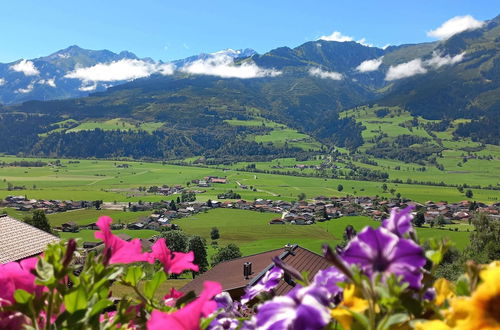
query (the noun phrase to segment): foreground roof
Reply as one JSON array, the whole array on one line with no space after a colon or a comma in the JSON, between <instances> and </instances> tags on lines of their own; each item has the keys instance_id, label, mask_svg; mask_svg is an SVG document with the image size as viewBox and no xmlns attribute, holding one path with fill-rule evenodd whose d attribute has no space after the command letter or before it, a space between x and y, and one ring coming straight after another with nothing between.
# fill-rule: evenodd
<instances>
[{"instance_id":1,"label":"foreground roof","mask_svg":"<svg viewBox=\"0 0 500 330\"><path fill-rule=\"evenodd\" d=\"M318 271L329 267L330 265L326 259L320 255L294 244L288 248L283 248L243 257L219 263L215 267L200 275L179 290L185 292L193 291L198 295L202 291L204 281L216 281L221 283L223 290L230 292L233 298L239 298L246 286L256 284L262 277L273 265L272 258L276 256L280 257L283 261L297 269L300 272L307 270L311 279ZM282 280L275 291L279 295L285 294L294 287ZM246 278L243 273L243 265L248 262L252 262L252 274Z\"/></svg>"},{"instance_id":2,"label":"foreground roof","mask_svg":"<svg viewBox=\"0 0 500 330\"><path fill-rule=\"evenodd\" d=\"M33 256L42 253L48 244L60 240L56 236L52 235L32 226L8 216L0 216L0 263L5 263L19 260Z\"/></svg>"}]
</instances>

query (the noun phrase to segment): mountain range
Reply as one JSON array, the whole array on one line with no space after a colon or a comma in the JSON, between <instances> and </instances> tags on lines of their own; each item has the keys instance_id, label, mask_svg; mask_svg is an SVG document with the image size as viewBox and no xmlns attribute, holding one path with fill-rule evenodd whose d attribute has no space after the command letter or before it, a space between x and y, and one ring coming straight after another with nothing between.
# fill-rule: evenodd
<instances>
[{"instance_id":1,"label":"mountain range","mask_svg":"<svg viewBox=\"0 0 500 330\"><path fill-rule=\"evenodd\" d=\"M111 139L115 146L133 138L152 141L156 148L152 154L138 150L111 153L115 156L123 156L163 158L205 154L236 153L232 148L237 141L241 153L259 153L267 155L290 154L299 150L281 150L249 142L248 136L265 132L266 128L227 124L231 120L262 120L274 122L306 134L326 146L337 146L355 149L363 144L362 126L353 119L342 115L345 111L363 106L397 107L417 118L440 121L449 129L453 120L463 120L453 131L457 137L468 137L483 143L499 143L500 97L500 15L477 29L460 33L442 41L377 48L351 41L343 42L320 40L311 41L294 48L280 47L263 54L250 50L227 50L210 54L203 54L169 63L156 62L148 58L140 59L130 52L90 51L73 46L45 57L0 65L0 96L4 125L8 114L25 113L38 129L28 142L15 141L11 147L0 152L65 155L71 147L64 145L71 135L78 135L90 139L92 134ZM141 123L156 123L153 131L90 132L60 123L69 119L82 123L108 120L118 118L141 128ZM98 154L89 150L84 156L102 156L110 153Z\"/></svg>"}]
</instances>

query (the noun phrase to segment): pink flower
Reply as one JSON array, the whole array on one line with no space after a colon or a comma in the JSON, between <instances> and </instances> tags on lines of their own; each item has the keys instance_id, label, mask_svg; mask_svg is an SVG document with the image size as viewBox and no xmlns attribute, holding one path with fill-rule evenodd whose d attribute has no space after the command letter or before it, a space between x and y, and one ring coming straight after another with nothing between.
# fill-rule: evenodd
<instances>
[{"instance_id":1,"label":"pink flower","mask_svg":"<svg viewBox=\"0 0 500 330\"><path fill-rule=\"evenodd\" d=\"M18 289L22 289L28 292L32 293L39 288L35 283L35 276L32 272L36 266L37 260L36 256L31 258L25 259L19 262L12 262L5 264L0 264L0 305L4 304L5 302L14 303L14 292Z\"/></svg>"},{"instance_id":2,"label":"pink flower","mask_svg":"<svg viewBox=\"0 0 500 330\"><path fill-rule=\"evenodd\" d=\"M156 241L152 248L152 252L150 255L149 262L153 263L155 259L159 260L163 265L166 273L170 273L179 274L186 270L198 271L199 269L197 265L193 264L194 258L194 253L191 251L187 253L175 252L172 253L167 247L164 237Z\"/></svg>"},{"instance_id":3,"label":"pink flower","mask_svg":"<svg viewBox=\"0 0 500 330\"><path fill-rule=\"evenodd\" d=\"M183 293L179 291L178 292L175 288L171 288L171 291L165 295L163 299L164 299L165 305L172 307L175 305L175 301L179 298L183 296Z\"/></svg>"},{"instance_id":4,"label":"pink flower","mask_svg":"<svg viewBox=\"0 0 500 330\"><path fill-rule=\"evenodd\" d=\"M96 222L101 231L95 233L95 237L102 240L105 245L105 254L110 253L111 256L109 262L110 264L123 263L131 263L143 261L147 261L149 257L149 253L143 253L140 241L139 239L134 239L129 242L121 239L113 234L110 229L110 225L112 221L111 217L103 216Z\"/></svg>"},{"instance_id":5,"label":"pink flower","mask_svg":"<svg viewBox=\"0 0 500 330\"><path fill-rule=\"evenodd\" d=\"M220 284L216 282L210 282L208 281L204 283L204 289L198 298L181 309L171 313L166 313L156 310L153 311L150 319L147 323L148 329L200 329L200 318L205 317L212 313L216 308L216 303L213 299L213 297L221 292L222 288Z\"/></svg>"},{"instance_id":6,"label":"pink flower","mask_svg":"<svg viewBox=\"0 0 500 330\"><path fill-rule=\"evenodd\" d=\"M35 275L31 272L36 268L37 258L33 257L17 262L12 262L5 264L0 264L0 306L7 306L15 302L14 293L17 289L22 289L31 293L41 293L43 287L35 285ZM20 313L8 312L0 313L0 329L21 329L28 320Z\"/></svg>"}]
</instances>

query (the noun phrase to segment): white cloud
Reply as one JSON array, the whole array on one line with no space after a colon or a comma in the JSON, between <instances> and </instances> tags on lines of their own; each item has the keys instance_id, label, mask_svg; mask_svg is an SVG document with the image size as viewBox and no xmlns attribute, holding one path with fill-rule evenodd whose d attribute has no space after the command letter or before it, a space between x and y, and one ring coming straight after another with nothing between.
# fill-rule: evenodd
<instances>
[{"instance_id":1,"label":"white cloud","mask_svg":"<svg viewBox=\"0 0 500 330\"><path fill-rule=\"evenodd\" d=\"M0 86L4 85L6 82L7 81L3 78L0 78Z\"/></svg>"},{"instance_id":2,"label":"white cloud","mask_svg":"<svg viewBox=\"0 0 500 330\"><path fill-rule=\"evenodd\" d=\"M439 39L447 39L456 34L468 30L472 30L480 28L485 24L485 22L477 20L470 15L464 16L457 16L450 19L443 23L441 26L434 30L428 31L426 35Z\"/></svg>"},{"instance_id":3,"label":"white cloud","mask_svg":"<svg viewBox=\"0 0 500 330\"><path fill-rule=\"evenodd\" d=\"M281 74L281 72L273 69L264 69L259 67L253 62L245 62L240 65L234 65L234 59L226 54L217 54L209 58L197 60L187 64L180 68L180 71L192 74L211 75L226 78L240 78L242 79L264 77L269 76L273 77Z\"/></svg>"},{"instance_id":4,"label":"white cloud","mask_svg":"<svg viewBox=\"0 0 500 330\"><path fill-rule=\"evenodd\" d=\"M441 56L441 54L434 52L432 58L426 61L425 60L425 64L434 68L438 68L445 65L451 65L459 62L463 60L465 53L466 52L462 52L461 54L456 55L452 57L449 55Z\"/></svg>"},{"instance_id":5,"label":"white cloud","mask_svg":"<svg viewBox=\"0 0 500 330\"><path fill-rule=\"evenodd\" d=\"M323 36L322 36L318 39L322 40L329 41L346 42L355 40L352 37L344 35L340 32L338 31L334 31L331 35Z\"/></svg>"},{"instance_id":6,"label":"white cloud","mask_svg":"<svg viewBox=\"0 0 500 330\"><path fill-rule=\"evenodd\" d=\"M157 64L134 59L122 59L122 60L106 63L100 63L90 67L78 68L66 74L64 77L69 78L79 79L85 82L106 82L131 80L150 76L151 74L158 73L164 75L171 75L174 71L174 67L170 64Z\"/></svg>"},{"instance_id":7,"label":"white cloud","mask_svg":"<svg viewBox=\"0 0 500 330\"><path fill-rule=\"evenodd\" d=\"M24 88L20 88L15 91L17 93L19 93L24 94L29 93L33 90L35 82L31 82L27 87L23 89Z\"/></svg>"},{"instance_id":8,"label":"white cloud","mask_svg":"<svg viewBox=\"0 0 500 330\"><path fill-rule=\"evenodd\" d=\"M32 61L22 59L21 61L11 66L10 69L17 72L21 72L25 74L23 75L30 76L39 75L40 72L39 72Z\"/></svg>"},{"instance_id":9,"label":"white cloud","mask_svg":"<svg viewBox=\"0 0 500 330\"><path fill-rule=\"evenodd\" d=\"M309 74L312 76L318 77L324 79L340 80L344 77L341 73L330 71L325 71L320 68L316 67L317 68L313 68L309 69Z\"/></svg>"},{"instance_id":10,"label":"white cloud","mask_svg":"<svg viewBox=\"0 0 500 330\"><path fill-rule=\"evenodd\" d=\"M366 43L366 39L364 38L362 38L356 42L364 46L369 47L374 47L374 45L369 43Z\"/></svg>"},{"instance_id":11,"label":"white cloud","mask_svg":"<svg viewBox=\"0 0 500 330\"><path fill-rule=\"evenodd\" d=\"M390 81L413 76L419 74L423 74L427 72L427 70L424 66L420 58L411 61L394 66L391 66L386 74L385 80Z\"/></svg>"},{"instance_id":12,"label":"white cloud","mask_svg":"<svg viewBox=\"0 0 500 330\"><path fill-rule=\"evenodd\" d=\"M362 72L369 72L378 70L378 69L382 63L382 61L383 57L381 57L377 59L366 60L359 64L356 68L357 71Z\"/></svg>"},{"instance_id":13,"label":"white cloud","mask_svg":"<svg viewBox=\"0 0 500 330\"><path fill-rule=\"evenodd\" d=\"M338 31L334 31L331 35L321 36L318 40L332 41L341 42L347 42L354 41L364 46L371 47L373 47L373 45L368 43L366 43L366 39L364 38L359 39L361 40L356 41L353 37L345 35Z\"/></svg>"},{"instance_id":14,"label":"white cloud","mask_svg":"<svg viewBox=\"0 0 500 330\"><path fill-rule=\"evenodd\" d=\"M81 91L87 92L94 91L97 87L97 83L93 83L93 84L82 85L79 89Z\"/></svg>"},{"instance_id":15,"label":"white cloud","mask_svg":"<svg viewBox=\"0 0 500 330\"><path fill-rule=\"evenodd\" d=\"M50 79L42 79L37 82L39 84L44 84L54 88L56 87L55 80L54 78Z\"/></svg>"}]
</instances>

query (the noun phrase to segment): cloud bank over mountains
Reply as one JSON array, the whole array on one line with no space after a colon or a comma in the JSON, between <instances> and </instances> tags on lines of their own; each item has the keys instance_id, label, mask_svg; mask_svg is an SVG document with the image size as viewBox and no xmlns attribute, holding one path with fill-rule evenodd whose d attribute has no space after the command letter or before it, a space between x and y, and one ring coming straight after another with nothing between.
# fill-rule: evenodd
<instances>
[{"instance_id":1,"label":"cloud bank over mountains","mask_svg":"<svg viewBox=\"0 0 500 330\"><path fill-rule=\"evenodd\" d=\"M93 66L78 68L66 74L64 77L67 78L79 79L85 82L102 82L125 81L147 77L153 74L158 73L164 75L171 75L174 71L173 65L169 64L159 64L133 59L123 59L118 61L114 61L109 63L100 63Z\"/></svg>"},{"instance_id":2,"label":"cloud bank over mountains","mask_svg":"<svg viewBox=\"0 0 500 330\"><path fill-rule=\"evenodd\" d=\"M316 77L322 78L323 79L342 80L344 76L340 73L331 71L325 71L320 68L316 67L317 68L312 68L308 70L309 75Z\"/></svg>"},{"instance_id":3,"label":"cloud bank over mountains","mask_svg":"<svg viewBox=\"0 0 500 330\"><path fill-rule=\"evenodd\" d=\"M437 69L443 66L456 64L464 59L465 51L459 54L454 56L447 55L443 55L437 52L433 52L433 54L431 58L425 61L419 58L415 59L411 61L399 64L400 65L390 66L386 74L385 80L390 81L406 78L416 75L421 74L427 73L429 69Z\"/></svg>"},{"instance_id":4,"label":"cloud bank over mountains","mask_svg":"<svg viewBox=\"0 0 500 330\"><path fill-rule=\"evenodd\" d=\"M474 30L480 28L484 26L485 22L477 20L469 14L464 16L457 16L450 19L443 23L441 26L434 30L428 31L427 35L441 40L445 40L451 37L456 34L469 30Z\"/></svg>"},{"instance_id":5,"label":"cloud bank over mountains","mask_svg":"<svg viewBox=\"0 0 500 330\"><path fill-rule=\"evenodd\" d=\"M361 38L361 39L356 41L353 37L345 35L338 31L334 31L332 34L319 37L318 40L330 41L343 42L347 42L354 41L362 45L369 47L373 47L373 45L368 43L366 43L366 39L365 38Z\"/></svg>"},{"instance_id":6,"label":"cloud bank over mountains","mask_svg":"<svg viewBox=\"0 0 500 330\"><path fill-rule=\"evenodd\" d=\"M383 56L377 59L366 60L359 64L356 68L357 71L360 72L369 72L378 70L381 64L382 64Z\"/></svg>"},{"instance_id":7,"label":"cloud bank over mountains","mask_svg":"<svg viewBox=\"0 0 500 330\"><path fill-rule=\"evenodd\" d=\"M179 71L190 74L209 75L218 76L224 78L237 78L244 79L266 77L274 77L279 75L283 72L273 69L267 69L259 67L253 61L244 62L239 65L235 65L233 57L223 53L214 53L211 57L204 59L200 59L186 64L178 69Z\"/></svg>"},{"instance_id":8,"label":"cloud bank over mountains","mask_svg":"<svg viewBox=\"0 0 500 330\"><path fill-rule=\"evenodd\" d=\"M36 68L33 62L28 60L22 59L22 60L15 64L10 67L11 70L18 72L20 72L27 76L35 76L40 74L39 70Z\"/></svg>"}]
</instances>

